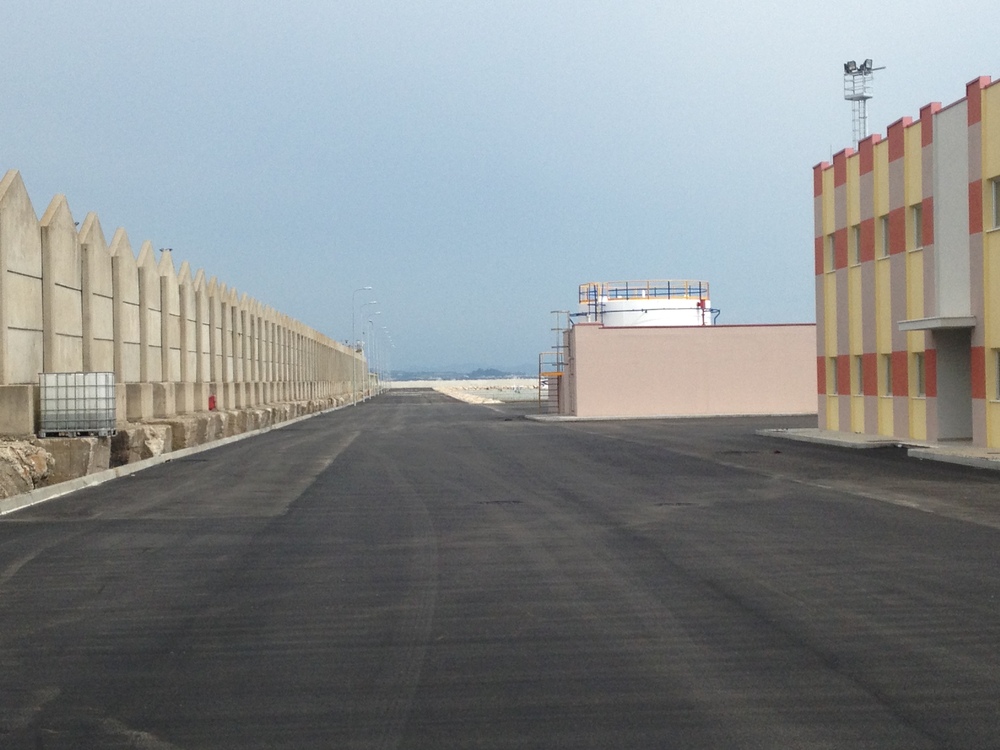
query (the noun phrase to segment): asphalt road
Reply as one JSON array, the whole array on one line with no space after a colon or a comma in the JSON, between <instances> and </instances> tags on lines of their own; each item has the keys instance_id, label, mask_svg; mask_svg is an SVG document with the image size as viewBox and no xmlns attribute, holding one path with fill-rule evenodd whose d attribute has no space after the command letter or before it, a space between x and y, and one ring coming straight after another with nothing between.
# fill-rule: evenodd
<instances>
[{"instance_id":1,"label":"asphalt road","mask_svg":"<svg viewBox=\"0 0 1000 750\"><path fill-rule=\"evenodd\" d=\"M908 459L895 449L852 451L755 436L758 427L808 426L808 419L750 419L545 423L521 419L524 406L469 406L427 391L400 392L192 456L0 518L0 748L572 748L1000 748L1000 474Z\"/></svg>"}]
</instances>

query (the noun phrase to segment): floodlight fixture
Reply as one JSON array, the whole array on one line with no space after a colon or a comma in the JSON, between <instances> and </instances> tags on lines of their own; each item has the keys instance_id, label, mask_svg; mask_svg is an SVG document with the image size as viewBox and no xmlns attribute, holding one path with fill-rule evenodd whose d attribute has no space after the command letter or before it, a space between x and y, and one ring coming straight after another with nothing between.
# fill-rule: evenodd
<instances>
[{"instance_id":1,"label":"floodlight fixture","mask_svg":"<svg viewBox=\"0 0 1000 750\"><path fill-rule=\"evenodd\" d=\"M848 61L844 65L844 98L852 103L853 137L855 145L869 136L868 124L867 101L873 97L873 72L885 67L875 68L871 58L865 58L859 66L855 60Z\"/></svg>"}]
</instances>

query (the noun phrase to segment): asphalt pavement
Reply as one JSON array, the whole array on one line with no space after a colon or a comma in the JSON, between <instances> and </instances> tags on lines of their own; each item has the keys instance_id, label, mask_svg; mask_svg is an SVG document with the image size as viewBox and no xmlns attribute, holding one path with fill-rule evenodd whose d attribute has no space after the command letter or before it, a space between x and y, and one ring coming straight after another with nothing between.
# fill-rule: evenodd
<instances>
[{"instance_id":1,"label":"asphalt pavement","mask_svg":"<svg viewBox=\"0 0 1000 750\"><path fill-rule=\"evenodd\" d=\"M757 431L815 426L815 418L690 419L559 423L524 419L530 404L469 406L428 390L401 391L177 460L0 517L0 748L422 748L682 748L1000 748L1000 473L910 459L900 447L858 451L780 440Z\"/></svg>"}]
</instances>

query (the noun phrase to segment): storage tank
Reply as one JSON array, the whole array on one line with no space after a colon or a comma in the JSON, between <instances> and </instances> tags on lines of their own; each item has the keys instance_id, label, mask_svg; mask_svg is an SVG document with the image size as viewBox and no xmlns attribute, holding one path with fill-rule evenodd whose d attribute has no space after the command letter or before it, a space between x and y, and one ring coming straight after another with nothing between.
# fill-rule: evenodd
<instances>
[{"instance_id":1,"label":"storage tank","mask_svg":"<svg viewBox=\"0 0 1000 750\"><path fill-rule=\"evenodd\" d=\"M591 282L579 285L579 306L576 321L598 322L610 327L659 326L696 326L713 325L715 316L718 311L711 308L708 283L704 281L680 280L643 280L637 281Z\"/></svg>"}]
</instances>

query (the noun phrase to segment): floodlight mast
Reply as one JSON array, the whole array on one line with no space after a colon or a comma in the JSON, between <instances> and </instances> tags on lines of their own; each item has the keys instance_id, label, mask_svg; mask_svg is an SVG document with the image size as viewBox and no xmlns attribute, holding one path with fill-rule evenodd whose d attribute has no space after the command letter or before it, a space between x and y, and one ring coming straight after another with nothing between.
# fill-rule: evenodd
<instances>
[{"instance_id":1,"label":"floodlight mast","mask_svg":"<svg viewBox=\"0 0 1000 750\"><path fill-rule=\"evenodd\" d=\"M867 101L873 97L873 70L885 70L885 66L874 68L872 59L868 58L859 64L853 60L844 63L844 98L852 103L853 138L855 146L869 136L868 123Z\"/></svg>"}]
</instances>

